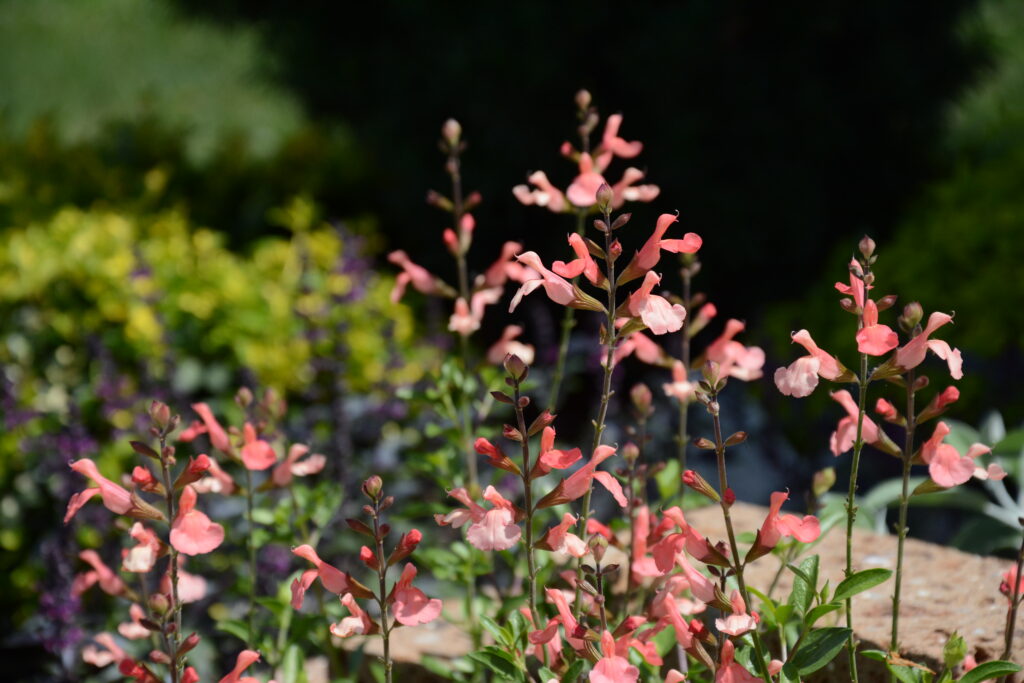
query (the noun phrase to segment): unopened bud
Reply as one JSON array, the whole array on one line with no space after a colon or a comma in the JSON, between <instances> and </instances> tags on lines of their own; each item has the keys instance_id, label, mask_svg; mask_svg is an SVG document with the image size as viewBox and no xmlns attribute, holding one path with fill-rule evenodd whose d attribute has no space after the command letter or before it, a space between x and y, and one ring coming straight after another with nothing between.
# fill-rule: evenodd
<instances>
[{"instance_id":1,"label":"unopened bud","mask_svg":"<svg viewBox=\"0 0 1024 683\"><path fill-rule=\"evenodd\" d=\"M874 241L869 236L865 235L860 241L858 245L859 250L864 259L866 260L870 259L874 252L876 245Z\"/></svg>"},{"instance_id":2,"label":"unopened bud","mask_svg":"<svg viewBox=\"0 0 1024 683\"><path fill-rule=\"evenodd\" d=\"M621 454L627 464L631 465L636 462L640 454L639 446L632 442L627 442L622 449Z\"/></svg>"},{"instance_id":3,"label":"unopened bud","mask_svg":"<svg viewBox=\"0 0 1024 683\"><path fill-rule=\"evenodd\" d=\"M606 183L602 183L597 190L596 195L596 201L598 209L603 213L607 214L610 209L610 205L614 198L614 193L611 187Z\"/></svg>"},{"instance_id":4,"label":"unopened bud","mask_svg":"<svg viewBox=\"0 0 1024 683\"><path fill-rule=\"evenodd\" d=\"M149 415L154 424L161 429L166 429L170 421L171 416L169 407L164 403L157 400L153 400L150 405L149 410Z\"/></svg>"},{"instance_id":5,"label":"unopened bud","mask_svg":"<svg viewBox=\"0 0 1024 683\"><path fill-rule=\"evenodd\" d=\"M172 663L171 657L162 651L158 650L152 650L149 654L149 658L152 662L163 665L168 665Z\"/></svg>"},{"instance_id":6,"label":"unopened bud","mask_svg":"<svg viewBox=\"0 0 1024 683\"><path fill-rule=\"evenodd\" d=\"M362 487L362 493L372 500L377 500L380 496L383 486L383 482L380 476L376 475L372 475L363 482Z\"/></svg>"},{"instance_id":7,"label":"unopened bud","mask_svg":"<svg viewBox=\"0 0 1024 683\"><path fill-rule=\"evenodd\" d=\"M246 387L240 387L236 393L235 400L238 405L244 409L249 407L252 403L254 399L252 391Z\"/></svg>"},{"instance_id":8,"label":"unopened bud","mask_svg":"<svg viewBox=\"0 0 1024 683\"><path fill-rule=\"evenodd\" d=\"M453 210L453 203L448 198L433 190L428 190L426 197L427 204L442 210L449 211Z\"/></svg>"},{"instance_id":9,"label":"unopened bud","mask_svg":"<svg viewBox=\"0 0 1024 683\"><path fill-rule=\"evenodd\" d=\"M813 475L812 484L812 491L815 498L819 498L829 491L836 482L836 470L832 467L828 467L818 471Z\"/></svg>"},{"instance_id":10,"label":"unopened bud","mask_svg":"<svg viewBox=\"0 0 1024 683\"><path fill-rule=\"evenodd\" d=\"M600 563L603 558L608 546L608 541L603 535L593 535L590 539L588 544L594 557L596 562Z\"/></svg>"},{"instance_id":11,"label":"unopened bud","mask_svg":"<svg viewBox=\"0 0 1024 683\"><path fill-rule=\"evenodd\" d=\"M961 663L967 655L967 644L964 638L955 631L948 639L943 648L943 660L946 667L952 669Z\"/></svg>"},{"instance_id":12,"label":"unopened bud","mask_svg":"<svg viewBox=\"0 0 1024 683\"><path fill-rule=\"evenodd\" d=\"M503 362L504 369L515 382L520 382L524 381L528 373L528 366L518 355L511 353L505 355Z\"/></svg>"},{"instance_id":13,"label":"unopened bud","mask_svg":"<svg viewBox=\"0 0 1024 683\"><path fill-rule=\"evenodd\" d=\"M592 100L591 93L585 89L580 89L575 96L575 104L579 110L584 111L590 107Z\"/></svg>"},{"instance_id":14,"label":"unopened bud","mask_svg":"<svg viewBox=\"0 0 1024 683\"><path fill-rule=\"evenodd\" d=\"M908 334L912 334L916 326L919 325L923 317L923 308L919 302L912 302L904 306L903 313L899 318L898 322L901 329Z\"/></svg>"},{"instance_id":15,"label":"unopened bud","mask_svg":"<svg viewBox=\"0 0 1024 683\"><path fill-rule=\"evenodd\" d=\"M897 299L897 295L891 294L881 297L877 302L877 307L878 311L883 311L888 309L892 307L896 303Z\"/></svg>"},{"instance_id":16,"label":"unopened bud","mask_svg":"<svg viewBox=\"0 0 1024 683\"><path fill-rule=\"evenodd\" d=\"M718 494L714 489L700 474L693 470L686 470L681 477L684 484L699 493L707 497L715 502L719 502L720 498Z\"/></svg>"},{"instance_id":17,"label":"unopened bud","mask_svg":"<svg viewBox=\"0 0 1024 683\"><path fill-rule=\"evenodd\" d=\"M623 213L618 216L613 222L611 226L612 231L617 230L623 227L628 223L631 218L631 213Z\"/></svg>"},{"instance_id":18,"label":"unopened bud","mask_svg":"<svg viewBox=\"0 0 1024 683\"><path fill-rule=\"evenodd\" d=\"M613 262L618 259L621 255L623 251L622 245L618 239L617 239L612 242L610 246L609 257Z\"/></svg>"},{"instance_id":19,"label":"unopened bud","mask_svg":"<svg viewBox=\"0 0 1024 683\"><path fill-rule=\"evenodd\" d=\"M734 492L731 488L726 488L722 496L723 500L727 506L732 506L736 500L736 496Z\"/></svg>"},{"instance_id":20,"label":"unopened bud","mask_svg":"<svg viewBox=\"0 0 1024 683\"><path fill-rule=\"evenodd\" d=\"M184 640L178 650L178 654L179 656L188 652L196 647L200 643L200 638L196 633L192 633Z\"/></svg>"},{"instance_id":21,"label":"unopened bud","mask_svg":"<svg viewBox=\"0 0 1024 683\"><path fill-rule=\"evenodd\" d=\"M609 227L605 221L599 218L593 221L593 225L598 231L603 232L609 232Z\"/></svg>"},{"instance_id":22,"label":"unopened bud","mask_svg":"<svg viewBox=\"0 0 1024 683\"><path fill-rule=\"evenodd\" d=\"M445 141L451 147L455 147L458 143L460 139L462 131L461 124L453 118L450 118L445 121L442 127L442 136Z\"/></svg>"},{"instance_id":23,"label":"unopened bud","mask_svg":"<svg viewBox=\"0 0 1024 683\"><path fill-rule=\"evenodd\" d=\"M156 593L149 597L149 606L152 612L159 615L162 615L166 613L170 606L170 602L166 595L160 593Z\"/></svg>"},{"instance_id":24,"label":"unopened bud","mask_svg":"<svg viewBox=\"0 0 1024 683\"><path fill-rule=\"evenodd\" d=\"M638 416L646 417L650 414L653 399L651 390L644 383L638 383L631 388L630 393L630 398Z\"/></svg>"}]
</instances>

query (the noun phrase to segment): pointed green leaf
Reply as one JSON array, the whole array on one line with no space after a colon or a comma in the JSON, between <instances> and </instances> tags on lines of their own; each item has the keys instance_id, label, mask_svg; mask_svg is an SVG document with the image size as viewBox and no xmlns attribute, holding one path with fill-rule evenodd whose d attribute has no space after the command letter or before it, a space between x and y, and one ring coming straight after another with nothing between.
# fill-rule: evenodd
<instances>
[{"instance_id":1,"label":"pointed green leaf","mask_svg":"<svg viewBox=\"0 0 1024 683\"><path fill-rule=\"evenodd\" d=\"M845 601L846 599L887 581L893 573L890 569L874 568L857 572L848 577L837 585L833 600L838 602Z\"/></svg>"}]
</instances>

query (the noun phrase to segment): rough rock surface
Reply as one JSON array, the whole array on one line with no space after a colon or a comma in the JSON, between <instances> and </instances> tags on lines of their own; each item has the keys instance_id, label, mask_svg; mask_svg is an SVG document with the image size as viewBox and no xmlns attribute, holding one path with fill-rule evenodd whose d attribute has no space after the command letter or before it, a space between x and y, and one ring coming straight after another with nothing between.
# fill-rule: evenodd
<instances>
[{"instance_id":1,"label":"rough rock surface","mask_svg":"<svg viewBox=\"0 0 1024 683\"><path fill-rule=\"evenodd\" d=\"M1001 575L1012 563L1003 559L966 554L957 550L909 538L905 541L903 593L901 599L900 639L902 656L934 668L940 666L943 643L955 629L960 632L979 661L997 658L1002 654L1007 601L998 591ZM854 601L854 628L863 648L888 649L891 627L893 579L858 596ZM882 567L895 570L897 543L896 535L881 535L858 529L854 539L854 570ZM820 577L834 587L842 579L845 566L845 528L835 526L812 551L820 556ZM727 538L720 509L716 506L688 512L687 520L703 534L713 539ZM737 533L759 529L767 511L762 507L737 503L731 512ZM767 586L778 569L778 561L766 556L748 567L748 582L754 586ZM1024 662L1024 629L1018 619L1013 660ZM785 570L775 595L785 595L792 583L793 574Z\"/></svg>"}]
</instances>

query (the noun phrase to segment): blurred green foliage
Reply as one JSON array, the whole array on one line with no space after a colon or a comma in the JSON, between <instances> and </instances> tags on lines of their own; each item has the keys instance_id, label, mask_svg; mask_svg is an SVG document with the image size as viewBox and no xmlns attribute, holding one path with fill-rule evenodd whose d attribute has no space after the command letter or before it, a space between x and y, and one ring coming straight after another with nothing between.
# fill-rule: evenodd
<instances>
[{"instance_id":1,"label":"blurred green foliage","mask_svg":"<svg viewBox=\"0 0 1024 683\"><path fill-rule=\"evenodd\" d=\"M24 135L40 116L51 116L64 142L93 140L108 120L134 120L155 111L169 125L182 129L189 155L195 159L209 159L225 136L240 133L246 137L248 149L257 156L268 156L277 150L285 138L299 130L304 118L301 106L288 91L274 84L269 76L273 69L253 27L227 29L180 17L167 2L124 0L9 0L0 5L0 107L16 136Z\"/></svg>"}]
</instances>

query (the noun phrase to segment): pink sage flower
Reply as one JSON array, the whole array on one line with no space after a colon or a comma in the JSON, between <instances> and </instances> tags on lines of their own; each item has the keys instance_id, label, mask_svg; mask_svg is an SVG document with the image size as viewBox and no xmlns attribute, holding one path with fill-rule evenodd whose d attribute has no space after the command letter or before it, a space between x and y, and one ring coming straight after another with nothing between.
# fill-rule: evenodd
<instances>
[{"instance_id":1,"label":"pink sage flower","mask_svg":"<svg viewBox=\"0 0 1024 683\"><path fill-rule=\"evenodd\" d=\"M400 623L407 626L413 626L427 623L437 618L441 612L443 602L439 599L430 599L419 589L412 587L412 582L418 572L412 564L406 564L399 579L395 585L392 594L393 601L392 608L392 613L395 619Z\"/></svg>"},{"instance_id":2,"label":"pink sage flower","mask_svg":"<svg viewBox=\"0 0 1024 683\"><path fill-rule=\"evenodd\" d=\"M170 543L175 549L184 554L191 556L208 553L215 549L224 541L224 530L222 526L211 521L207 515L195 508L197 501L197 492L190 486L185 486L180 497L177 515L171 526L170 537Z\"/></svg>"},{"instance_id":3,"label":"pink sage flower","mask_svg":"<svg viewBox=\"0 0 1024 683\"><path fill-rule=\"evenodd\" d=\"M672 304L663 297L652 294L653 287L661 281L661 277L652 271L648 271L641 287L630 295L628 301L628 310L632 315L640 318L653 334L658 335L674 332L682 328L682 324L686 314L684 307L679 304Z\"/></svg>"},{"instance_id":4,"label":"pink sage flower","mask_svg":"<svg viewBox=\"0 0 1024 683\"><path fill-rule=\"evenodd\" d=\"M805 329L802 329L792 335L792 341L801 345L808 351L808 355L797 359L790 366L776 369L774 377L777 388L785 395L796 397L805 397L811 394L818 383L818 377L832 381L839 381L846 378L850 373L834 356L819 348Z\"/></svg>"},{"instance_id":5,"label":"pink sage flower","mask_svg":"<svg viewBox=\"0 0 1024 683\"><path fill-rule=\"evenodd\" d=\"M635 683L639 678L639 669L631 664L627 658L617 653L615 639L610 631L603 631L601 638L601 648L603 656L594 666L589 675L590 683Z\"/></svg>"},{"instance_id":6,"label":"pink sage flower","mask_svg":"<svg viewBox=\"0 0 1024 683\"><path fill-rule=\"evenodd\" d=\"M940 340L932 340L928 338L939 328L953 320L951 315L934 311L929 317L927 324L923 331L897 350L895 356L895 364L903 370L908 370L918 366L924 359L927 350L931 350L941 359L946 361L952 378L959 379L963 378L962 365L962 358L959 350L951 348L947 342Z\"/></svg>"},{"instance_id":7,"label":"pink sage flower","mask_svg":"<svg viewBox=\"0 0 1024 683\"><path fill-rule=\"evenodd\" d=\"M218 683L260 683L255 677L242 677L242 673L250 666L259 660L260 656L258 652L251 650L244 650L237 655L236 664L232 671L221 679Z\"/></svg>"},{"instance_id":8,"label":"pink sage flower","mask_svg":"<svg viewBox=\"0 0 1024 683\"><path fill-rule=\"evenodd\" d=\"M745 602L738 590L734 590L731 596L732 613L728 617L716 619L716 628L721 632L733 636L739 636L752 630L756 629L758 622L756 615L747 614Z\"/></svg>"}]
</instances>

